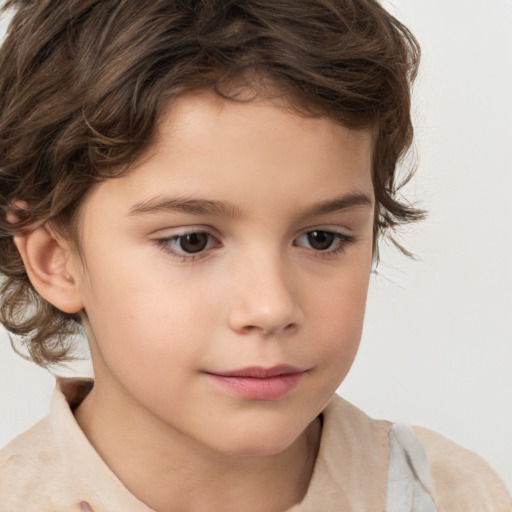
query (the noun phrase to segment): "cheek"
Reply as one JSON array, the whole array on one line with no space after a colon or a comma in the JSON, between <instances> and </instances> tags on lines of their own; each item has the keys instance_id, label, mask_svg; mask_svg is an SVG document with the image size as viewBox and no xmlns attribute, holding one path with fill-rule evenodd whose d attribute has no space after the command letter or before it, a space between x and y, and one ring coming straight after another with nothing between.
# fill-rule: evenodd
<instances>
[{"instance_id":1,"label":"cheek","mask_svg":"<svg viewBox=\"0 0 512 512\"><path fill-rule=\"evenodd\" d=\"M361 265L349 272L342 272L314 294L309 302L311 317L315 319L314 324L317 343L315 350L327 365L336 367L334 373L344 376L348 371L357 352L361 339L366 303L370 271L369 259L367 264Z\"/></svg>"},{"instance_id":2,"label":"cheek","mask_svg":"<svg viewBox=\"0 0 512 512\"><path fill-rule=\"evenodd\" d=\"M180 280L154 265L143 270L136 263L125 260L116 261L91 261L90 274L93 278L84 292L84 300L93 337L101 349L103 358L113 371L116 367L120 372L133 372L133 366L137 367L139 372L147 368L149 372L167 371L178 364L186 366L195 359L206 341L205 334L199 326L211 324L212 307L207 307L205 294L189 285L189 280Z\"/></svg>"}]
</instances>

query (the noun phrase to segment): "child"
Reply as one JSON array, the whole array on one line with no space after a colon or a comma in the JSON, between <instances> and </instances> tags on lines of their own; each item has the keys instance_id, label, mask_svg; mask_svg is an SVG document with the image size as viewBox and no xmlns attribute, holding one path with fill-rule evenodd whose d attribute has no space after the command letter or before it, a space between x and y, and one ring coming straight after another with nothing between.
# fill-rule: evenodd
<instances>
[{"instance_id":1,"label":"child","mask_svg":"<svg viewBox=\"0 0 512 512\"><path fill-rule=\"evenodd\" d=\"M71 336L83 329L88 334L95 380L58 380L49 416L0 451L0 511L6 511L330 511L507 511L512 505L503 484L482 459L430 431L374 420L333 394L350 369L360 341L368 281L380 238L395 225L419 219L422 213L397 199L395 168L412 139L409 87L417 68L419 50L411 33L371 0L196 1L184 0L48 0L21 2L0 55L0 268L4 276L0 312L3 325L23 338L34 362L47 367L72 357Z\"/></svg>"}]
</instances>

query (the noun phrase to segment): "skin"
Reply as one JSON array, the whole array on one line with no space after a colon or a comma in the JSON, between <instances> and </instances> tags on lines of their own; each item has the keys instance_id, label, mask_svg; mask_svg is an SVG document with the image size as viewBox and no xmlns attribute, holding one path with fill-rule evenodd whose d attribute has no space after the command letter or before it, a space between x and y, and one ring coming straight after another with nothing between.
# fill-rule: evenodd
<instances>
[{"instance_id":1,"label":"skin","mask_svg":"<svg viewBox=\"0 0 512 512\"><path fill-rule=\"evenodd\" d=\"M132 493L156 511L283 511L302 499L307 489L318 450L321 428L317 418L349 371L359 346L372 259L374 199L371 175L372 139L369 131L354 132L323 117L304 117L279 104L259 99L246 103L230 102L207 92L180 97L162 117L154 145L142 161L122 177L99 184L89 193L80 215L82 253L78 256L61 238L41 245L48 254L30 259L26 253L38 254L35 247L24 252L34 283L50 266L53 274L38 289L61 309L82 312L91 348L96 386L75 413L78 423L101 456ZM217 386L206 372L220 372L252 366L270 367L279 364L295 365L305 371L296 388L277 400L250 400ZM223 202L223 211L194 212L168 208L132 215L129 211L160 202L164 198ZM208 232L206 248L192 255L184 252L182 233ZM312 212L321 204L357 195L360 202L330 211ZM326 249L306 235L316 230L333 243ZM22 254L29 241L17 241Z\"/></svg>"}]
</instances>

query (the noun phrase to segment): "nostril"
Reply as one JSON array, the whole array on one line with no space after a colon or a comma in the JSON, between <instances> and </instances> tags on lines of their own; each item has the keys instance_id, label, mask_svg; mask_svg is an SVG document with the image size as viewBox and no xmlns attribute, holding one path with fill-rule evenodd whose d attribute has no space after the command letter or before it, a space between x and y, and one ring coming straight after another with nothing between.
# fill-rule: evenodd
<instances>
[{"instance_id":1,"label":"nostril","mask_svg":"<svg viewBox=\"0 0 512 512\"><path fill-rule=\"evenodd\" d=\"M291 332L296 330L298 326L298 324L296 323L291 323L286 326L285 326L284 330L287 332Z\"/></svg>"},{"instance_id":2,"label":"nostril","mask_svg":"<svg viewBox=\"0 0 512 512\"><path fill-rule=\"evenodd\" d=\"M279 331L290 332L294 331L297 327L297 323L291 323L283 327L262 327L254 325L245 326L243 330L247 333L258 332L264 337L268 337L273 335Z\"/></svg>"}]
</instances>

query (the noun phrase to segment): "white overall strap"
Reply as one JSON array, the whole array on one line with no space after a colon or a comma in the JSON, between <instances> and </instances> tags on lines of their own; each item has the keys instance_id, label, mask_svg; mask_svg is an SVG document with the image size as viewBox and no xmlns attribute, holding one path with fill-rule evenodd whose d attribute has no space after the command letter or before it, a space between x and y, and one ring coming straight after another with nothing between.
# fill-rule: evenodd
<instances>
[{"instance_id":1,"label":"white overall strap","mask_svg":"<svg viewBox=\"0 0 512 512\"><path fill-rule=\"evenodd\" d=\"M388 482L386 512L438 512L430 493L430 466L425 449L409 425L393 425L389 432L389 453Z\"/></svg>"}]
</instances>

